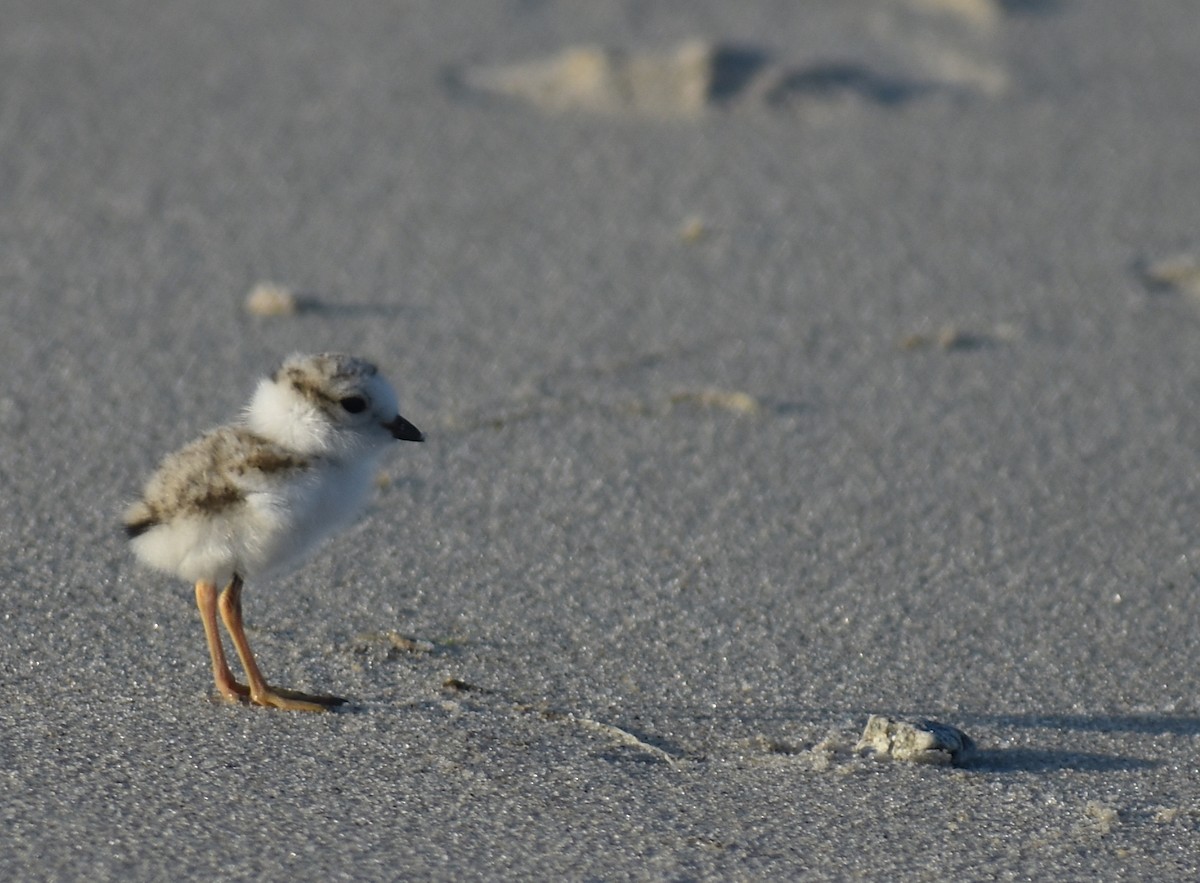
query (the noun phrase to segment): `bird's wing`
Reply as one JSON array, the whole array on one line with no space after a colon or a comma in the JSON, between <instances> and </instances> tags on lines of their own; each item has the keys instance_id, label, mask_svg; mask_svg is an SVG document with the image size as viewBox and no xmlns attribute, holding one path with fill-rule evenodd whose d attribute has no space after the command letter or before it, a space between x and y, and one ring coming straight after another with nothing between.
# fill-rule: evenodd
<instances>
[{"instance_id":1,"label":"bird's wing","mask_svg":"<svg viewBox=\"0 0 1200 883\"><path fill-rule=\"evenodd\" d=\"M157 525L176 517L191 515L211 515L244 504L248 495L277 486L280 478L298 475L312 469L311 459L290 451L240 426L228 426L214 430L167 457L148 481L143 496L125 511L124 528L130 538L138 536Z\"/></svg>"}]
</instances>

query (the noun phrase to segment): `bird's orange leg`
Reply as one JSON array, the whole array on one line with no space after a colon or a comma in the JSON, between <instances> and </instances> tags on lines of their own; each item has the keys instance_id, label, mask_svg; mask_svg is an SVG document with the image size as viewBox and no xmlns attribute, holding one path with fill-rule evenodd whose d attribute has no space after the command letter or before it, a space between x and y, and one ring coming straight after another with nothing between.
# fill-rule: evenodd
<instances>
[{"instance_id":1,"label":"bird's orange leg","mask_svg":"<svg viewBox=\"0 0 1200 883\"><path fill-rule=\"evenodd\" d=\"M215 685L222 697L230 701L239 701L250 697L250 689L235 680L228 666L217 626L217 610L218 594L216 584L199 580L195 585L196 601L201 615L212 664Z\"/></svg>"},{"instance_id":2,"label":"bird's orange leg","mask_svg":"<svg viewBox=\"0 0 1200 883\"><path fill-rule=\"evenodd\" d=\"M344 704L346 700L334 696L306 694L302 692L270 687L258 667L244 632L241 601L242 579L236 573L231 582L218 596L218 608L222 619L230 635L249 682L249 698L254 704L288 710L317 712L326 710L330 707Z\"/></svg>"}]
</instances>

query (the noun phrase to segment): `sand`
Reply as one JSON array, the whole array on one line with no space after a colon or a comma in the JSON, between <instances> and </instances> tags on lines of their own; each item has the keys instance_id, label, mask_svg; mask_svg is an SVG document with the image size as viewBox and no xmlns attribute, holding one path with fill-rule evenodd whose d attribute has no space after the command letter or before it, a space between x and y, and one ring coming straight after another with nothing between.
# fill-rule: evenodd
<instances>
[{"instance_id":1,"label":"sand","mask_svg":"<svg viewBox=\"0 0 1200 883\"><path fill-rule=\"evenodd\" d=\"M1200 308L1187 282L1200 254L1200 23L1191 0L748 2L447 4L439 0L233 3L9 1L0 28L0 617L0 878L25 880L288 879L1195 879L1200 869L1200 593ZM368 516L294 575L246 586L250 638L273 682L351 697L347 711L312 717L215 703L191 587L136 567L118 530L118 514L159 456L238 412L259 374L292 350L347 350L372 358L399 384L405 413L430 439L391 455ZM966 732L978 750L963 766L879 761L854 748L870 715L937 720ZM560 71L566 58L587 87L519 88L522 73ZM247 296L264 281L293 296L294 310L247 310Z\"/></svg>"}]
</instances>

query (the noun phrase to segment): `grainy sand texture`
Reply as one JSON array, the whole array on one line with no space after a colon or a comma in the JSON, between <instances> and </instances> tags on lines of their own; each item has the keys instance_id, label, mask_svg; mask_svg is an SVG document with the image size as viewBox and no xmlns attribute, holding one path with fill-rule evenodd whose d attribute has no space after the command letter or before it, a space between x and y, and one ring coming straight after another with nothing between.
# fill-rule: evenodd
<instances>
[{"instance_id":1,"label":"grainy sand texture","mask_svg":"<svg viewBox=\"0 0 1200 883\"><path fill-rule=\"evenodd\" d=\"M21 880L763 879L1194 880L1200 877L1200 300L1200 16L1193 0L758 0L645 3L264 0L260 2L4 0L0 13L0 879ZM248 637L273 682L351 698L338 712L304 716L216 702L192 588L137 567L119 531L119 514L160 456L237 414L261 374L293 351L348 351L378 363L429 440L390 453L367 515L295 573L246 585ZM970 740L890 754L859 744L869 718L944 724Z\"/></svg>"}]
</instances>

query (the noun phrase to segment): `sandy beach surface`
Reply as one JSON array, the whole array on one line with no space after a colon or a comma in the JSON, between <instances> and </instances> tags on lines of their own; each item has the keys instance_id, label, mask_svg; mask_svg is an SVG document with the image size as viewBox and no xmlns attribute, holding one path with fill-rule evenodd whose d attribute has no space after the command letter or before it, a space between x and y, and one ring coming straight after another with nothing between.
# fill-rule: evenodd
<instances>
[{"instance_id":1,"label":"sandy beach surface","mask_svg":"<svg viewBox=\"0 0 1200 883\"><path fill-rule=\"evenodd\" d=\"M235 2L2 0L0 29L0 877L13 880L774 879L1197 879L1200 860L1200 20L1193 0L768 0L661 2L368 0ZM161 455L239 412L259 375L295 351L345 350L370 357L400 386L404 414L429 434L427 444L396 446L367 515L294 574L246 586L249 635L272 682L351 697L338 713L305 716L216 703L191 587L136 566L119 531L119 514ZM870 714L932 719L964 729L979 749L961 766L884 761L854 748ZM283 300L246 300L264 282Z\"/></svg>"}]
</instances>

